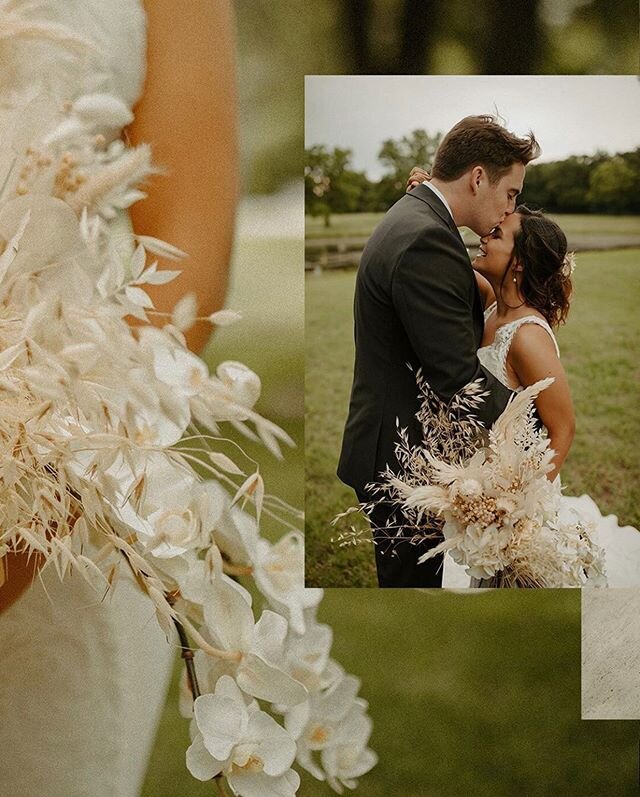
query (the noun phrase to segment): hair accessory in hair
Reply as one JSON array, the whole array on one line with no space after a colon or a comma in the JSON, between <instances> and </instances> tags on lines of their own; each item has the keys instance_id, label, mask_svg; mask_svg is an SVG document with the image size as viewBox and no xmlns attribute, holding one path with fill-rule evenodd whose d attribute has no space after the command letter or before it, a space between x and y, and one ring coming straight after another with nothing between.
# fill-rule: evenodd
<instances>
[{"instance_id":1,"label":"hair accessory in hair","mask_svg":"<svg viewBox=\"0 0 640 797\"><path fill-rule=\"evenodd\" d=\"M571 277L575 269L576 261L574 252L567 252L563 260L563 264L561 268L561 272L563 277L567 278Z\"/></svg>"}]
</instances>

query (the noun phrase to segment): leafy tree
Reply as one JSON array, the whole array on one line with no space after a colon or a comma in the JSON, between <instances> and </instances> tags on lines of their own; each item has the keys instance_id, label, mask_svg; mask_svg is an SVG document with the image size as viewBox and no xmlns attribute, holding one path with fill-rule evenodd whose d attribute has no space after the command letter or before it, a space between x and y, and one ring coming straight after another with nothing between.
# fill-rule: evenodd
<instances>
[{"instance_id":1,"label":"leafy tree","mask_svg":"<svg viewBox=\"0 0 640 797\"><path fill-rule=\"evenodd\" d=\"M635 150L630 152L620 154L619 156L629 167L633 171L634 177L633 186L630 191L628 197L627 211L633 213L640 213L640 147Z\"/></svg>"},{"instance_id":2,"label":"leafy tree","mask_svg":"<svg viewBox=\"0 0 640 797\"><path fill-rule=\"evenodd\" d=\"M382 178L379 182L374 185L374 190L375 202L371 212L384 212L390 208L403 194L408 170L400 184L395 175L390 175Z\"/></svg>"},{"instance_id":3,"label":"leafy tree","mask_svg":"<svg viewBox=\"0 0 640 797\"><path fill-rule=\"evenodd\" d=\"M384 212L402 196L410 168L416 164L429 166L440 138L419 130L397 141L390 139L383 143L379 156L388 171L378 182L370 181L366 174L350 169L351 150L336 148L330 151L325 146L316 146L306 150L305 185L307 213L314 216L322 215L328 228L332 213L364 212ZM534 164L528 167L521 201L534 208L541 208L549 212L582 213L596 212L615 213L640 213L640 148L633 151L612 156L602 151L590 156L571 156L562 161Z\"/></svg>"},{"instance_id":4,"label":"leafy tree","mask_svg":"<svg viewBox=\"0 0 640 797\"><path fill-rule=\"evenodd\" d=\"M364 174L355 172L349 168L352 150L336 148L329 152L324 145L317 145L305 150L305 194L306 212L313 216L322 216L326 227L330 226L330 214L358 211L358 199L368 181Z\"/></svg>"},{"instance_id":5,"label":"leafy tree","mask_svg":"<svg viewBox=\"0 0 640 797\"><path fill-rule=\"evenodd\" d=\"M555 207L564 211L581 213L589 211L588 199L589 181L592 168L591 159L583 157L573 157L550 165L548 184L548 190L553 195Z\"/></svg>"},{"instance_id":6,"label":"leafy tree","mask_svg":"<svg viewBox=\"0 0 640 797\"><path fill-rule=\"evenodd\" d=\"M634 191L638 182L637 175L633 168L623 157L618 155L598 165L591 174L589 197L592 207L597 210L602 210L617 213L629 211Z\"/></svg>"},{"instance_id":7,"label":"leafy tree","mask_svg":"<svg viewBox=\"0 0 640 797\"><path fill-rule=\"evenodd\" d=\"M555 208L555 197L551 195L548 184L550 171L553 164L549 163L543 163L541 164L533 164L527 167L523 191L518 200L519 203L523 203L534 209L543 209L547 210Z\"/></svg>"},{"instance_id":8,"label":"leafy tree","mask_svg":"<svg viewBox=\"0 0 640 797\"><path fill-rule=\"evenodd\" d=\"M590 190L592 176L596 168L601 164L609 161L611 156L601 151L592 156L571 156L565 160L532 165L528 167L521 201L534 208L542 208L551 212L589 213L593 210L593 206Z\"/></svg>"},{"instance_id":9,"label":"leafy tree","mask_svg":"<svg viewBox=\"0 0 640 797\"><path fill-rule=\"evenodd\" d=\"M363 205L370 182L364 173L354 171L346 168L333 183L334 189L331 202L332 212L339 213L361 212L364 210Z\"/></svg>"},{"instance_id":10,"label":"leafy tree","mask_svg":"<svg viewBox=\"0 0 640 797\"><path fill-rule=\"evenodd\" d=\"M522 199L533 207L543 207L547 210L554 211L582 213L590 211L588 198L590 175L593 168L594 159L586 156L572 156L562 161L533 165L528 167Z\"/></svg>"},{"instance_id":11,"label":"leafy tree","mask_svg":"<svg viewBox=\"0 0 640 797\"><path fill-rule=\"evenodd\" d=\"M411 168L416 165L428 166L432 163L442 136L439 132L432 136L423 129L418 129L399 140L389 139L383 142L378 158L394 181L396 191L401 191L404 187Z\"/></svg>"}]
</instances>

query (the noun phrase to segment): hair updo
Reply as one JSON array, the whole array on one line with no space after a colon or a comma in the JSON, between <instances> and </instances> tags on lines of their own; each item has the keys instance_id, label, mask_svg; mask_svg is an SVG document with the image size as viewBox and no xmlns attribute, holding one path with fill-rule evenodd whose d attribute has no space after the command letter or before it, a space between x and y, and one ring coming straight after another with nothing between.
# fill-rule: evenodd
<instances>
[{"instance_id":1,"label":"hair updo","mask_svg":"<svg viewBox=\"0 0 640 797\"><path fill-rule=\"evenodd\" d=\"M565 234L557 224L541 212L532 210L522 204L514 210L520 217L521 226L514 239L514 247L508 267L505 271L505 278L511 266L517 262L522 266L520 291L525 303L540 312L551 326L555 327L565 322L568 314L572 289L571 277L564 266L567 253L567 240Z\"/></svg>"}]
</instances>

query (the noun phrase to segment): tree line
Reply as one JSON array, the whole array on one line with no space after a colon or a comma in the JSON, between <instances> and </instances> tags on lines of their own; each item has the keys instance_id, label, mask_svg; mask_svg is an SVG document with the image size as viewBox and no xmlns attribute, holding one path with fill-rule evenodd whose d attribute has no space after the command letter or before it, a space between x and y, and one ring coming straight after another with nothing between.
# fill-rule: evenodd
<instances>
[{"instance_id":1,"label":"tree line","mask_svg":"<svg viewBox=\"0 0 640 797\"><path fill-rule=\"evenodd\" d=\"M415 165L430 167L442 134L431 135L424 130L416 130L399 140L389 139L384 141L378 154L378 159L385 169L380 180L370 180L365 172L354 170L351 165L352 153L350 149L334 148L318 145L305 149L305 190L306 212L314 217L321 216L329 227L332 213L384 212L401 196L410 170ZM528 167L524 190L518 201L549 212L580 213L631 214L640 212L640 147L630 152L611 154L599 152L594 155L574 155L563 160L545 163L533 163Z\"/></svg>"}]
</instances>

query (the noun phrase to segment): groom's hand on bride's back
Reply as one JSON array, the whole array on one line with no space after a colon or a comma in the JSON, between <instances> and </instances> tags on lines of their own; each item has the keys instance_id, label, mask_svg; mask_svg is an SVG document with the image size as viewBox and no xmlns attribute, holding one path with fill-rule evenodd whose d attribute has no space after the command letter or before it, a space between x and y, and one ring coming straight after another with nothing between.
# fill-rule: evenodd
<instances>
[{"instance_id":1,"label":"groom's hand on bride's back","mask_svg":"<svg viewBox=\"0 0 640 797\"><path fill-rule=\"evenodd\" d=\"M431 178L430 174L424 169L418 166L414 166L411 171L407 181L406 193L412 190L415 186L420 184L426 180L430 180Z\"/></svg>"}]
</instances>

